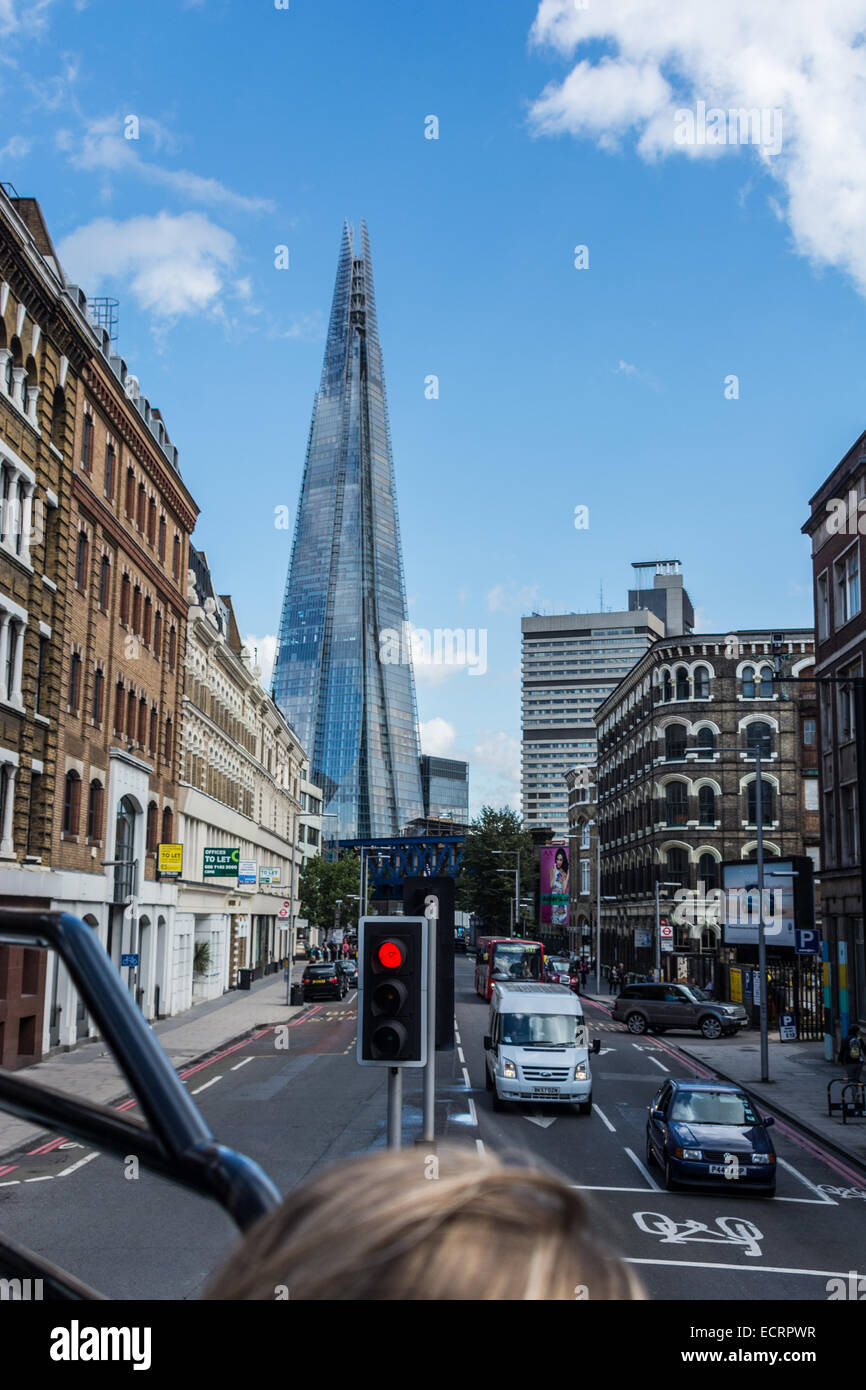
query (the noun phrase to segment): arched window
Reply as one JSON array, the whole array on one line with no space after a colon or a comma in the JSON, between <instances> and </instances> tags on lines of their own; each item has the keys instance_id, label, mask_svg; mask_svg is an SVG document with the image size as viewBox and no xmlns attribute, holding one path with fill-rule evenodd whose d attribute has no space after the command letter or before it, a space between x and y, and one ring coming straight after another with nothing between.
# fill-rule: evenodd
<instances>
[{"instance_id":1,"label":"arched window","mask_svg":"<svg viewBox=\"0 0 866 1390\"><path fill-rule=\"evenodd\" d=\"M666 671L663 676L662 687L662 698L663 702L670 702L673 698L673 688L670 673Z\"/></svg>"},{"instance_id":2,"label":"arched window","mask_svg":"<svg viewBox=\"0 0 866 1390\"><path fill-rule=\"evenodd\" d=\"M136 821L139 813L131 797L125 796L120 801L117 809L114 858L118 862L115 868L114 902L124 902L132 895L135 885L135 864L134 866Z\"/></svg>"},{"instance_id":3,"label":"arched window","mask_svg":"<svg viewBox=\"0 0 866 1390\"><path fill-rule=\"evenodd\" d=\"M697 732L696 740L699 759L712 759L715 753L716 739L713 730L708 727L702 727Z\"/></svg>"},{"instance_id":4,"label":"arched window","mask_svg":"<svg viewBox=\"0 0 866 1390\"><path fill-rule=\"evenodd\" d=\"M172 571L173 577L177 580L179 572L180 552L180 541L179 536L175 534L173 544Z\"/></svg>"},{"instance_id":5,"label":"arched window","mask_svg":"<svg viewBox=\"0 0 866 1390\"><path fill-rule=\"evenodd\" d=\"M773 731L771 726L764 722L753 722L748 725L746 731L746 746L750 756L754 757L758 751L762 758L769 758L773 751Z\"/></svg>"},{"instance_id":6,"label":"arched window","mask_svg":"<svg viewBox=\"0 0 866 1390\"><path fill-rule=\"evenodd\" d=\"M683 887L689 887L689 865L688 852L680 847L673 847L667 851L667 861L664 875L670 880L679 883Z\"/></svg>"},{"instance_id":7,"label":"arched window","mask_svg":"<svg viewBox=\"0 0 866 1390\"><path fill-rule=\"evenodd\" d=\"M85 589L87 580L89 544L87 534L83 530L78 533L75 573L75 584L80 589Z\"/></svg>"},{"instance_id":8,"label":"arched window","mask_svg":"<svg viewBox=\"0 0 866 1390\"><path fill-rule=\"evenodd\" d=\"M699 787L698 798L699 824L703 826L711 826L715 824L716 816L716 796L713 788L707 785Z\"/></svg>"},{"instance_id":9,"label":"arched window","mask_svg":"<svg viewBox=\"0 0 866 1390\"><path fill-rule=\"evenodd\" d=\"M100 840L102 835L104 790L97 778L90 782L87 817L87 839L92 840Z\"/></svg>"},{"instance_id":10,"label":"arched window","mask_svg":"<svg viewBox=\"0 0 866 1390\"><path fill-rule=\"evenodd\" d=\"M743 668L741 676L741 689L743 698L754 699L756 695L755 676L755 670L753 666L747 666Z\"/></svg>"},{"instance_id":11,"label":"arched window","mask_svg":"<svg viewBox=\"0 0 866 1390\"><path fill-rule=\"evenodd\" d=\"M666 822L667 826L681 826L686 824L688 820L688 802L687 787L684 782L669 782L665 788L665 802Z\"/></svg>"},{"instance_id":12,"label":"arched window","mask_svg":"<svg viewBox=\"0 0 866 1390\"><path fill-rule=\"evenodd\" d=\"M709 670L706 666L700 665L695 668L694 675L694 698L701 699L709 698L710 690L710 674Z\"/></svg>"},{"instance_id":13,"label":"arched window","mask_svg":"<svg viewBox=\"0 0 866 1390\"><path fill-rule=\"evenodd\" d=\"M62 829L64 834L73 835L78 833L80 813L81 780L79 774L73 770L66 773L65 784Z\"/></svg>"},{"instance_id":14,"label":"arched window","mask_svg":"<svg viewBox=\"0 0 866 1390\"><path fill-rule=\"evenodd\" d=\"M157 802L150 802L147 809L146 832L146 848L148 852L155 852L157 848L158 812Z\"/></svg>"},{"instance_id":15,"label":"arched window","mask_svg":"<svg viewBox=\"0 0 866 1390\"><path fill-rule=\"evenodd\" d=\"M759 694L760 698L768 699L773 697L773 673L770 667L764 666L760 669L759 676Z\"/></svg>"},{"instance_id":16,"label":"arched window","mask_svg":"<svg viewBox=\"0 0 866 1390\"><path fill-rule=\"evenodd\" d=\"M665 728L665 757L668 762L685 759L687 742L687 733L684 726L672 724Z\"/></svg>"},{"instance_id":17,"label":"arched window","mask_svg":"<svg viewBox=\"0 0 866 1390\"><path fill-rule=\"evenodd\" d=\"M698 866L698 880L704 883L705 890L709 891L718 887L718 862L712 854L704 853L699 857Z\"/></svg>"},{"instance_id":18,"label":"arched window","mask_svg":"<svg viewBox=\"0 0 866 1390\"><path fill-rule=\"evenodd\" d=\"M775 819L775 789L772 783L765 778L761 778L762 788L762 821L764 825L771 824ZM747 822L753 825L757 823L757 779L753 778L747 785Z\"/></svg>"},{"instance_id":19,"label":"arched window","mask_svg":"<svg viewBox=\"0 0 866 1390\"><path fill-rule=\"evenodd\" d=\"M676 696L676 700L687 700L690 699L688 670L684 667L678 667L675 672Z\"/></svg>"},{"instance_id":20,"label":"arched window","mask_svg":"<svg viewBox=\"0 0 866 1390\"><path fill-rule=\"evenodd\" d=\"M173 814L171 808L167 806L163 809L162 824L162 843L167 844L173 843Z\"/></svg>"}]
</instances>

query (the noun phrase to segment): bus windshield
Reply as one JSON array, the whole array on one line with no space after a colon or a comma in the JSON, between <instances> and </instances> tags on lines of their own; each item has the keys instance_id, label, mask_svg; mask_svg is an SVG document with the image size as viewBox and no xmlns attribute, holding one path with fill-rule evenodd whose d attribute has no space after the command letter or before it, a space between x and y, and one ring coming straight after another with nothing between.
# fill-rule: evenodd
<instances>
[{"instance_id":1,"label":"bus windshield","mask_svg":"<svg viewBox=\"0 0 866 1390\"><path fill-rule=\"evenodd\" d=\"M526 980L541 980L541 950L537 944L530 944L516 940L507 942L497 942L492 944L493 957L491 963L491 977L493 981Z\"/></svg>"}]
</instances>

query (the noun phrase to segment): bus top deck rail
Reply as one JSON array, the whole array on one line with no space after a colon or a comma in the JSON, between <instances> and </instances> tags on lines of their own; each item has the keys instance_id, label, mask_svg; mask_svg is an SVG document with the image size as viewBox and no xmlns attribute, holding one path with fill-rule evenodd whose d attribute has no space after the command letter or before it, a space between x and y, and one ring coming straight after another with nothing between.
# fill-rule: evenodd
<instances>
[{"instance_id":1,"label":"bus top deck rail","mask_svg":"<svg viewBox=\"0 0 866 1390\"><path fill-rule=\"evenodd\" d=\"M217 1143L92 929L72 914L0 909L0 944L57 951L141 1107L147 1127L109 1107L73 1097L0 1069L0 1109L31 1123L67 1134L123 1158L133 1151L145 1168L219 1203L243 1231L279 1202L280 1194L259 1166L247 1157ZM69 1301L103 1296L38 1256L3 1238L0 1232L0 1277L43 1279L44 1297Z\"/></svg>"}]
</instances>

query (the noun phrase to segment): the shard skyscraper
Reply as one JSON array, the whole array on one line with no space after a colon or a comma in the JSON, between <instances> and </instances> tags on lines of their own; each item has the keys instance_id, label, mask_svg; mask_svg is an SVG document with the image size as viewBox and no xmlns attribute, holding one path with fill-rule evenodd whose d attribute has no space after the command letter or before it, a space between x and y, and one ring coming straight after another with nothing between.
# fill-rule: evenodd
<instances>
[{"instance_id":1,"label":"the shard skyscraper","mask_svg":"<svg viewBox=\"0 0 866 1390\"><path fill-rule=\"evenodd\" d=\"M324 810L337 815L322 826L326 839L393 835L423 813L416 700L412 667L407 659L380 661L380 634L404 634L407 615L389 424L367 228L361 223L359 247L347 223L344 230L320 386L315 400L274 671L274 698L310 755L312 780L324 789ZM398 642L404 659L410 642Z\"/></svg>"}]
</instances>

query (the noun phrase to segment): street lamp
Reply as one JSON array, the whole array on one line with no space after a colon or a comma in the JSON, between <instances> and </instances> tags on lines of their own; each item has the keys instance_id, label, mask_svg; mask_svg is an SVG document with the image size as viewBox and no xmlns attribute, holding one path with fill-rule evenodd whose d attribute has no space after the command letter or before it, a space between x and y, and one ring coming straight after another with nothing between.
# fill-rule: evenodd
<instances>
[{"instance_id":1,"label":"street lamp","mask_svg":"<svg viewBox=\"0 0 866 1390\"><path fill-rule=\"evenodd\" d=\"M519 911L518 907L520 894L520 848L513 850L492 850L491 853L495 855L517 855L517 864L515 872L515 884L514 905L513 912L514 916L519 916ZM509 935L513 935L513 930L510 928ZM504 870L510 873L512 870ZM512 914L510 910L510 918Z\"/></svg>"}]
</instances>

